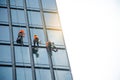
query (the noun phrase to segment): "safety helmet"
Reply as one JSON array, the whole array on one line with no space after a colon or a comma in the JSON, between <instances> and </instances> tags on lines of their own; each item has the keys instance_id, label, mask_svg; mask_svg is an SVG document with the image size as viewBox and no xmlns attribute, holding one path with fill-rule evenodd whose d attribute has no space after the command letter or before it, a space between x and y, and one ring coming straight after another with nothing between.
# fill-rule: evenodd
<instances>
[{"instance_id":1,"label":"safety helmet","mask_svg":"<svg viewBox=\"0 0 120 80\"><path fill-rule=\"evenodd\" d=\"M35 33L34 36L37 36Z\"/></svg>"},{"instance_id":2,"label":"safety helmet","mask_svg":"<svg viewBox=\"0 0 120 80\"><path fill-rule=\"evenodd\" d=\"M24 34L24 30L20 30L19 32L23 32Z\"/></svg>"}]
</instances>

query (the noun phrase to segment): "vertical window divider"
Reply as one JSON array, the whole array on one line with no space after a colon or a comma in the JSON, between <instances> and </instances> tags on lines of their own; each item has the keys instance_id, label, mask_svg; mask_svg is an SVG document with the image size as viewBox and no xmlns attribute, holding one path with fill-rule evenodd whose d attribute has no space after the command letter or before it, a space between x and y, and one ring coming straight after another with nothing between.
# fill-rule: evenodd
<instances>
[{"instance_id":1,"label":"vertical window divider","mask_svg":"<svg viewBox=\"0 0 120 80\"><path fill-rule=\"evenodd\" d=\"M26 0L24 0L23 4L24 2L24 10L26 23L26 29L28 36L28 43L30 54L30 60L32 71L32 79L35 80L36 80L35 73L34 60L34 58L32 54L32 46L30 33L29 22L27 10Z\"/></svg>"},{"instance_id":2,"label":"vertical window divider","mask_svg":"<svg viewBox=\"0 0 120 80\"><path fill-rule=\"evenodd\" d=\"M39 1L40 5L39 3L40 7L40 12L42 16L40 17L42 17L43 29L45 36L45 42L49 41L48 40L47 30L45 22L44 14L42 5L42 1L40 0ZM48 57L50 68L51 76L52 80L55 80L55 75L53 67L52 56L50 55L49 54L47 51L48 55Z\"/></svg>"},{"instance_id":3,"label":"vertical window divider","mask_svg":"<svg viewBox=\"0 0 120 80\"><path fill-rule=\"evenodd\" d=\"M14 41L13 37L13 33L12 20L10 6L10 0L7 0L8 6L7 4L8 13L8 17L9 27L9 31L10 35L9 33L10 38L10 42L11 50L11 54L12 64L12 68L13 80L16 80L16 73L15 60L14 48L14 44L13 41Z\"/></svg>"}]
</instances>

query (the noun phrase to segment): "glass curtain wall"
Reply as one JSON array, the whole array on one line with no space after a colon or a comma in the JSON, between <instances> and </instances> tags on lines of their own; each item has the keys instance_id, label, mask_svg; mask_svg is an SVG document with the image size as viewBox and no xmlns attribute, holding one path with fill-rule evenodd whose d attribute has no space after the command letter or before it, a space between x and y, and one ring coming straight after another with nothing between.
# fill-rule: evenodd
<instances>
[{"instance_id":1,"label":"glass curtain wall","mask_svg":"<svg viewBox=\"0 0 120 80\"><path fill-rule=\"evenodd\" d=\"M0 80L49 80L54 80L53 77L54 76L56 80L72 80L72 77L69 63L66 49L65 47L63 35L60 23L59 15L57 9L56 1L54 0L0 0L0 49ZM58 48L58 52L52 52L52 56L50 56L46 49L46 45L44 44L48 41L54 42L56 47ZM36 53L33 52L33 47L34 49L33 42L34 34L37 34L41 42L38 47L38 52ZM25 32L25 36L23 38L23 45L17 44L16 42L17 36L18 38L18 33L22 28ZM49 65L52 63L52 66Z\"/></svg>"}]
</instances>

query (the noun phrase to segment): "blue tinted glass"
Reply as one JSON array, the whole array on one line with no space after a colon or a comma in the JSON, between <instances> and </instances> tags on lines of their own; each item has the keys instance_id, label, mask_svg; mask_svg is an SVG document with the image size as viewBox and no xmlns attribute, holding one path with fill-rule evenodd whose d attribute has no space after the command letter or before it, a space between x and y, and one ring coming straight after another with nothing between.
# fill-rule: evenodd
<instances>
[{"instance_id":1,"label":"blue tinted glass","mask_svg":"<svg viewBox=\"0 0 120 80\"><path fill-rule=\"evenodd\" d=\"M0 64L3 63L3 64L7 63L11 63L11 53L10 46L2 45L0 45ZM0 78L0 80L1 80L1 79Z\"/></svg>"},{"instance_id":2,"label":"blue tinted glass","mask_svg":"<svg viewBox=\"0 0 120 80\"><path fill-rule=\"evenodd\" d=\"M36 67L37 66L49 66L48 59L48 57L46 49L40 48L39 47L39 51L37 53L33 53L34 55L34 59Z\"/></svg>"},{"instance_id":3,"label":"blue tinted glass","mask_svg":"<svg viewBox=\"0 0 120 80\"><path fill-rule=\"evenodd\" d=\"M8 67L0 67L0 80L13 80L12 77L12 68Z\"/></svg>"},{"instance_id":4,"label":"blue tinted glass","mask_svg":"<svg viewBox=\"0 0 120 80\"><path fill-rule=\"evenodd\" d=\"M54 10L58 9L57 8L56 5L56 1L54 0L42 0L43 9Z\"/></svg>"},{"instance_id":5,"label":"blue tinted glass","mask_svg":"<svg viewBox=\"0 0 120 80\"><path fill-rule=\"evenodd\" d=\"M27 4L27 8L30 9L39 9L39 1L37 0L26 0Z\"/></svg>"},{"instance_id":6,"label":"blue tinted glass","mask_svg":"<svg viewBox=\"0 0 120 80\"><path fill-rule=\"evenodd\" d=\"M16 69L17 73L17 80L32 80L32 70L29 68L16 68L17 70Z\"/></svg>"},{"instance_id":7,"label":"blue tinted glass","mask_svg":"<svg viewBox=\"0 0 120 80\"><path fill-rule=\"evenodd\" d=\"M0 23L8 23L8 13L6 8L0 8Z\"/></svg>"},{"instance_id":8,"label":"blue tinted glass","mask_svg":"<svg viewBox=\"0 0 120 80\"><path fill-rule=\"evenodd\" d=\"M71 74L71 72L69 71L65 71L55 70L55 76L56 80L73 80Z\"/></svg>"},{"instance_id":9,"label":"blue tinted glass","mask_svg":"<svg viewBox=\"0 0 120 80\"><path fill-rule=\"evenodd\" d=\"M54 67L67 67L68 69L69 65L68 62L68 58L65 50L60 50L59 48L58 52L51 52L53 53L52 58L53 63Z\"/></svg>"},{"instance_id":10,"label":"blue tinted glass","mask_svg":"<svg viewBox=\"0 0 120 80\"><path fill-rule=\"evenodd\" d=\"M45 44L45 37L44 33L42 29L32 29L31 27L30 31L31 35L32 40L31 38L33 44L33 40L34 34L38 35L39 39L41 40L41 44Z\"/></svg>"},{"instance_id":11,"label":"blue tinted glass","mask_svg":"<svg viewBox=\"0 0 120 80\"><path fill-rule=\"evenodd\" d=\"M48 39L52 42L53 42L57 45L64 45L63 36L61 31L49 30L47 30L48 35Z\"/></svg>"},{"instance_id":12,"label":"blue tinted glass","mask_svg":"<svg viewBox=\"0 0 120 80\"><path fill-rule=\"evenodd\" d=\"M22 10L17 10L11 9L12 21L13 24L20 25L25 25L25 18L24 11Z\"/></svg>"},{"instance_id":13,"label":"blue tinted glass","mask_svg":"<svg viewBox=\"0 0 120 80\"><path fill-rule=\"evenodd\" d=\"M10 6L13 7L23 8L23 0L10 0Z\"/></svg>"},{"instance_id":14,"label":"blue tinted glass","mask_svg":"<svg viewBox=\"0 0 120 80\"><path fill-rule=\"evenodd\" d=\"M10 38L9 31L9 27L7 26L0 26L0 44L1 42L4 43L10 43ZM3 34L4 34L4 35L3 36Z\"/></svg>"},{"instance_id":15,"label":"blue tinted glass","mask_svg":"<svg viewBox=\"0 0 120 80\"><path fill-rule=\"evenodd\" d=\"M28 44L28 37L26 28L17 27L13 27L13 31L14 43L16 43L16 39L17 39L19 31L22 29L25 31L25 36L23 38L23 42L24 44Z\"/></svg>"},{"instance_id":16,"label":"blue tinted glass","mask_svg":"<svg viewBox=\"0 0 120 80\"><path fill-rule=\"evenodd\" d=\"M51 77L50 70L40 69L36 69L36 80L52 80Z\"/></svg>"},{"instance_id":17,"label":"blue tinted glass","mask_svg":"<svg viewBox=\"0 0 120 80\"><path fill-rule=\"evenodd\" d=\"M58 14L54 13L44 13L46 26L49 27L60 27L60 24Z\"/></svg>"},{"instance_id":18,"label":"blue tinted glass","mask_svg":"<svg viewBox=\"0 0 120 80\"><path fill-rule=\"evenodd\" d=\"M15 47L15 54L16 64L19 65L30 65L30 57L29 48L28 47L16 46Z\"/></svg>"},{"instance_id":19,"label":"blue tinted glass","mask_svg":"<svg viewBox=\"0 0 120 80\"><path fill-rule=\"evenodd\" d=\"M36 27L40 27L42 24L41 16L40 12L36 12L28 11L29 24L31 26Z\"/></svg>"},{"instance_id":20,"label":"blue tinted glass","mask_svg":"<svg viewBox=\"0 0 120 80\"><path fill-rule=\"evenodd\" d=\"M0 0L0 6L6 6L6 0Z\"/></svg>"}]
</instances>

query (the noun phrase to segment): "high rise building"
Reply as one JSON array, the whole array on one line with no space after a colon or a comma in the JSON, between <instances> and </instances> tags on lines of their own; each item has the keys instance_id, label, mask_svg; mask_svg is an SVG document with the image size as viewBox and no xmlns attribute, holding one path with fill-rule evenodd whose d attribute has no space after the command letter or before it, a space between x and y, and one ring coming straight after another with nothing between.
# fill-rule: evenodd
<instances>
[{"instance_id":1,"label":"high rise building","mask_svg":"<svg viewBox=\"0 0 120 80\"><path fill-rule=\"evenodd\" d=\"M66 49L65 45L62 31L60 23L59 18L58 12L55 0L0 0L0 80L73 80L72 78L71 71L69 63ZM53 51L51 56L46 49L46 45L44 44L48 41L51 41L55 43L55 45L58 49L57 53ZM33 53L33 37L36 33L41 41L41 43L38 47L38 51L37 53ZM19 30L21 30L22 28L25 32L25 36L23 39L24 45L17 44L16 41L18 34Z\"/></svg>"}]
</instances>

